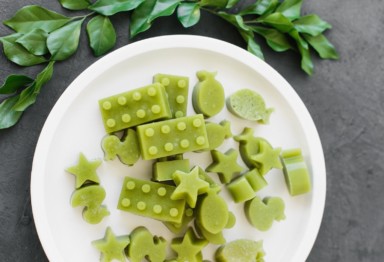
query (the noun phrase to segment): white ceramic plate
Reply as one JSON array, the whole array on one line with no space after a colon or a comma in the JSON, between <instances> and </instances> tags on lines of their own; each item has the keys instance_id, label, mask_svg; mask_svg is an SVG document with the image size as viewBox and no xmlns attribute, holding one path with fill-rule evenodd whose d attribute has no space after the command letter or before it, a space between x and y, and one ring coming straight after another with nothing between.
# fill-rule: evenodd
<instances>
[{"instance_id":1,"label":"white ceramic plate","mask_svg":"<svg viewBox=\"0 0 384 262\"><path fill-rule=\"evenodd\" d=\"M269 185L257 194L261 196L278 196L284 199L286 206L286 220L279 222L275 222L269 231L261 232L251 227L244 216L242 204L234 204L224 189L222 193L228 200L230 210L234 211L237 217L237 222L234 228L225 231L226 242L240 238L263 240L266 253L266 261L287 261L296 262L305 261L312 247L318 232L324 208L326 188L326 179L324 159L321 145L316 128L305 106L293 89L280 75L264 62L240 48L218 40L204 37L180 35L159 37L137 42L117 50L99 60L78 76L66 90L55 105L44 126L37 145L33 163L31 190L33 212L38 234L48 258L53 262L98 261L100 253L90 244L92 240L103 238L106 227L110 226L117 235L129 234L136 226L143 225L148 227L153 234L162 236L169 240L174 236L160 222L123 212L116 208L123 179L127 175L149 179L151 172L151 165L149 161L141 161L132 167L123 166L119 161L105 162L97 169L103 188L108 192L104 202L112 213L99 224L95 225L87 224L82 218L82 208L72 208L69 203L71 195L74 190L74 176L65 172L64 169L77 163L79 152L83 152L89 159L103 159L100 141L105 134L98 106L99 99L151 83L153 75L159 72L186 76L190 77L190 92L197 81L196 72L200 70L217 71L217 79L224 85L227 96L241 88L252 88L263 96L268 107L274 108L269 125L260 125L233 117L226 109L209 121L218 122L226 118L231 121L233 134L239 134L245 126L255 127L255 135L264 137L275 147L286 149L300 147L310 171L313 188L309 194L293 197L288 194L281 170L273 170L266 175ZM185 154L191 161L191 165L199 165L204 168L211 162L210 153L196 154ZM212 255L218 246L210 245L203 250L204 258L213 260ZM224 151L231 147L238 148L238 144L231 139L219 148ZM192 107L189 103L188 114L194 114ZM245 167L239 156L239 162Z\"/></svg>"}]
</instances>

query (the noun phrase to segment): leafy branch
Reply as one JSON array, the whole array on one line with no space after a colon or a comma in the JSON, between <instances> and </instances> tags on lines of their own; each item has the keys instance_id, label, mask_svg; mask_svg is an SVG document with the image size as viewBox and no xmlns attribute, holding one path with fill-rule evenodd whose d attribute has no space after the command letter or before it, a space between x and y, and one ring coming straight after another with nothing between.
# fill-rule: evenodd
<instances>
[{"instance_id":1,"label":"leafy branch","mask_svg":"<svg viewBox=\"0 0 384 262\"><path fill-rule=\"evenodd\" d=\"M32 66L40 64L48 64L34 79L24 75L13 74L8 76L0 88L0 95L5 96L0 105L0 129L8 128L16 124L25 110L35 102L42 86L50 80L53 74L54 65L56 61L63 61L74 55L78 47L82 26L86 21L86 30L91 48L95 56L102 56L114 48L116 41L116 33L110 17L120 12L130 12L130 37L134 37L138 34L149 29L154 21L160 17L176 14L179 21L186 28L196 25L200 19L201 12L208 12L222 18L235 27L247 44L248 51L263 59L263 53L260 46L255 39L255 35L262 36L270 48L277 52L282 52L290 50L297 51L301 57L301 68L310 76L313 72L313 65L310 54L313 49L322 59L337 59L338 55L334 47L324 35L324 31L332 26L314 14L301 16L302 0L258 0L254 3L241 8L235 8L241 4L241 0L95 0L58 0L63 8L70 10L81 10L90 12L82 16L68 17L37 5L26 6L17 11L12 18L2 23L14 30L12 34L0 37L4 53L7 59L20 66Z\"/></svg>"}]
</instances>

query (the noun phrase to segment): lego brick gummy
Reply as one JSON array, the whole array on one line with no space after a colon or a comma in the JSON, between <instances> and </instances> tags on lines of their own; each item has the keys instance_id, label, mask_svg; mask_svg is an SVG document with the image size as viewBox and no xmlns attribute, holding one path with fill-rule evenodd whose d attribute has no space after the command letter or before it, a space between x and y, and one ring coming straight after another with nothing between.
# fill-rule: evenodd
<instances>
[{"instance_id":1,"label":"lego brick gummy","mask_svg":"<svg viewBox=\"0 0 384 262\"><path fill-rule=\"evenodd\" d=\"M274 221L280 221L285 219L285 213L284 215L285 206L284 201L279 197L267 197L262 200L258 197L254 197L254 198L246 202L244 206L245 213L248 220L250 224L256 228L261 231L266 231L271 228Z\"/></svg>"},{"instance_id":2,"label":"lego brick gummy","mask_svg":"<svg viewBox=\"0 0 384 262\"><path fill-rule=\"evenodd\" d=\"M189 86L189 78L184 76L171 75L167 74L159 74L154 75L153 82L155 83L159 83L164 86L168 96L168 100L172 114L172 118L176 118L186 116L187 112L187 106Z\"/></svg>"},{"instance_id":3,"label":"lego brick gummy","mask_svg":"<svg viewBox=\"0 0 384 262\"><path fill-rule=\"evenodd\" d=\"M310 177L308 169L301 152L301 149L292 149L288 150L284 150L281 155L281 159L283 164L283 170L285 179L290 195L294 196L306 193L311 190L311 186Z\"/></svg>"},{"instance_id":4,"label":"lego brick gummy","mask_svg":"<svg viewBox=\"0 0 384 262\"><path fill-rule=\"evenodd\" d=\"M265 102L263 98L260 94L253 90L249 89L242 89L237 91L231 95L227 98L226 103L228 110L233 114L243 119L254 121L265 124L269 122L270 113L274 112L272 108L266 108Z\"/></svg>"},{"instance_id":5,"label":"lego brick gummy","mask_svg":"<svg viewBox=\"0 0 384 262\"><path fill-rule=\"evenodd\" d=\"M234 201L237 203L246 201L253 198L257 192L266 186L267 182L262 175L258 172L256 168L253 169L238 177L233 180L228 184L227 183L227 188Z\"/></svg>"},{"instance_id":6,"label":"lego brick gummy","mask_svg":"<svg viewBox=\"0 0 384 262\"><path fill-rule=\"evenodd\" d=\"M175 189L174 186L159 183L151 181L142 180L130 177L125 177L121 191L118 204L118 209L142 216L148 217L162 221L165 221L177 223L181 223L181 222L185 208L185 200L173 200L170 198Z\"/></svg>"},{"instance_id":7,"label":"lego brick gummy","mask_svg":"<svg viewBox=\"0 0 384 262\"><path fill-rule=\"evenodd\" d=\"M166 93L164 87L158 83L157 83L142 87L122 93L118 94L99 100L99 105L105 129L107 133L111 133L153 121L163 119L171 118L171 113Z\"/></svg>"},{"instance_id":8,"label":"lego brick gummy","mask_svg":"<svg viewBox=\"0 0 384 262\"><path fill-rule=\"evenodd\" d=\"M130 242L130 237L127 235L120 236L116 236L110 227L107 227L105 234L105 236L101 239L96 240L92 241L92 245L101 252L100 259L101 262L108 262L117 261L124 262L126 261L125 250Z\"/></svg>"},{"instance_id":9,"label":"lego brick gummy","mask_svg":"<svg viewBox=\"0 0 384 262\"><path fill-rule=\"evenodd\" d=\"M172 194L170 199L176 200L181 199L185 199L188 205L192 208L196 207L197 196L207 192L209 188L209 183L199 177L199 166L195 166L190 172L176 171L173 175L173 179L176 185L176 188Z\"/></svg>"},{"instance_id":10,"label":"lego brick gummy","mask_svg":"<svg viewBox=\"0 0 384 262\"><path fill-rule=\"evenodd\" d=\"M184 261L193 262L202 262L202 250L209 242L204 239L199 239L195 234L192 228L189 228L183 237L173 239L171 243L171 248L176 252L177 256L176 261L179 262L186 262Z\"/></svg>"},{"instance_id":11,"label":"lego brick gummy","mask_svg":"<svg viewBox=\"0 0 384 262\"><path fill-rule=\"evenodd\" d=\"M72 207L77 207L82 206L84 207L83 212L83 218L87 223L94 224L100 223L102 219L110 214L106 207L101 203L104 201L106 194L105 189L98 185L91 185L89 186L83 187L74 191L71 197L70 203Z\"/></svg>"},{"instance_id":12,"label":"lego brick gummy","mask_svg":"<svg viewBox=\"0 0 384 262\"><path fill-rule=\"evenodd\" d=\"M233 149L229 149L227 152L223 153L217 150L212 150L211 152L212 160L213 160L211 164L205 169L208 172L214 172L218 174L221 182L224 183L229 183L235 175L239 174L243 169L237 162L237 159L238 155L237 151Z\"/></svg>"},{"instance_id":13,"label":"lego brick gummy","mask_svg":"<svg viewBox=\"0 0 384 262\"><path fill-rule=\"evenodd\" d=\"M218 114L223 108L225 104L225 96L224 89L221 83L215 79L217 72L210 72L204 70L196 72L199 81L193 89L192 100L193 107L196 113L203 114L207 118L211 117Z\"/></svg>"},{"instance_id":14,"label":"lego brick gummy","mask_svg":"<svg viewBox=\"0 0 384 262\"><path fill-rule=\"evenodd\" d=\"M99 184L99 178L96 172L96 169L102 164L101 160L97 160L91 161L88 160L83 153L80 153L77 165L72 166L66 169L67 172L72 174L76 177L75 188L77 189L88 183L95 184Z\"/></svg>"},{"instance_id":15,"label":"lego brick gummy","mask_svg":"<svg viewBox=\"0 0 384 262\"><path fill-rule=\"evenodd\" d=\"M218 248L215 254L215 261L220 262L263 262L264 260L265 253L263 249L263 241L256 241L245 239L239 239L230 242Z\"/></svg>"},{"instance_id":16,"label":"lego brick gummy","mask_svg":"<svg viewBox=\"0 0 384 262\"><path fill-rule=\"evenodd\" d=\"M140 145L142 157L145 160L153 159L184 153L190 151L194 151L204 149L209 146L205 124L202 114L200 114L190 116L156 122L138 126L137 129Z\"/></svg>"},{"instance_id":17,"label":"lego brick gummy","mask_svg":"<svg viewBox=\"0 0 384 262\"><path fill-rule=\"evenodd\" d=\"M109 135L105 136L102 140L102 147L104 154L104 160L109 161L115 159L116 155L121 162L122 163L130 166L135 164L139 160L140 156L140 151L138 139L136 133L136 131L132 129L128 129L126 133L121 140L115 135Z\"/></svg>"},{"instance_id":18,"label":"lego brick gummy","mask_svg":"<svg viewBox=\"0 0 384 262\"><path fill-rule=\"evenodd\" d=\"M173 175L175 171L189 172L190 168L190 163L188 159L179 159L175 160L158 162L153 163L153 180L160 182L169 181L173 180Z\"/></svg>"},{"instance_id":19,"label":"lego brick gummy","mask_svg":"<svg viewBox=\"0 0 384 262\"><path fill-rule=\"evenodd\" d=\"M167 245L166 240L162 237L152 235L152 233L146 228L142 226L136 228L131 232L130 237L131 241L129 247L128 245L127 254L130 262L141 262L147 260L153 262L163 262L166 257L166 251Z\"/></svg>"}]
</instances>

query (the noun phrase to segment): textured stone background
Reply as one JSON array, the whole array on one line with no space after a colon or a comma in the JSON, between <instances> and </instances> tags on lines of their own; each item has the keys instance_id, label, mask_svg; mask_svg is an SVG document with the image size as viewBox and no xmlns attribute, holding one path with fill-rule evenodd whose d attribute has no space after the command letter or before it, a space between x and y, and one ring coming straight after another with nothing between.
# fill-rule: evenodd
<instances>
[{"instance_id":1,"label":"textured stone background","mask_svg":"<svg viewBox=\"0 0 384 262\"><path fill-rule=\"evenodd\" d=\"M339 61L322 61L315 59L315 75L309 78L299 68L299 60L297 55L291 52L280 54L272 53L265 47L266 60L289 81L307 106L317 126L324 147L327 169L327 198L324 216L318 237L307 261L320 261L377 262L384 261L384 173L384 90L383 86L384 80L384 2L380 0L305 0L303 7L305 13L315 13L332 24L334 28L326 34L338 49L341 57ZM68 61L56 64L54 77L43 89L36 104L27 111L18 125L8 130L0 131L0 261L47 261L40 244L34 225L30 200L30 174L33 155L39 134L46 118L57 99L78 74L96 60L87 46L85 33L81 39L81 47L73 58ZM138 36L135 40L161 35L183 33L209 36L227 41L240 46L244 45L236 32L220 19L204 13L200 24L188 30L182 29L174 17L159 19L151 30ZM63 12L57 1L47 0L0 0L0 21L8 19L21 7L28 4L39 4L56 11ZM10 73L22 73L34 75L39 68L19 68L0 56L0 79L4 79ZM127 16L123 14L113 19L118 31L118 47L129 43L126 25ZM0 36L8 34L11 30L0 24Z\"/></svg>"}]
</instances>

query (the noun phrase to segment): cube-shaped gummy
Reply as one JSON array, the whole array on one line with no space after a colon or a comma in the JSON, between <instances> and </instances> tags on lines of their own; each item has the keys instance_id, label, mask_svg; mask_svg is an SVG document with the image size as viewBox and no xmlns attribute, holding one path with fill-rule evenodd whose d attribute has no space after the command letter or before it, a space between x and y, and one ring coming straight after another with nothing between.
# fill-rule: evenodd
<instances>
[{"instance_id":1,"label":"cube-shaped gummy","mask_svg":"<svg viewBox=\"0 0 384 262\"><path fill-rule=\"evenodd\" d=\"M176 187L151 181L142 180L130 177L125 177L120 196L118 205L118 209L142 216L148 217L162 221L167 222L181 223L184 213L186 201L184 200L173 200L170 198Z\"/></svg>"},{"instance_id":2,"label":"cube-shaped gummy","mask_svg":"<svg viewBox=\"0 0 384 262\"><path fill-rule=\"evenodd\" d=\"M173 118L176 118L186 116L187 110L188 93L189 87L189 78L184 76L171 75L165 74L156 74L153 79L153 82L156 83L156 82L160 83L164 86L166 91L168 95L168 99Z\"/></svg>"},{"instance_id":3,"label":"cube-shaped gummy","mask_svg":"<svg viewBox=\"0 0 384 262\"><path fill-rule=\"evenodd\" d=\"M157 122L138 126L137 130L143 159L147 160L193 151L204 149L209 146L203 114L190 116Z\"/></svg>"},{"instance_id":4,"label":"cube-shaped gummy","mask_svg":"<svg viewBox=\"0 0 384 262\"><path fill-rule=\"evenodd\" d=\"M118 131L131 127L156 120L171 118L172 115L170 109L166 93L164 87L158 83L157 83L139 88L115 95L99 100L99 105L105 129L107 133L110 133Z\"/></svg>"}]
</instances>

